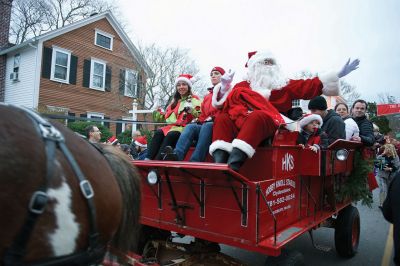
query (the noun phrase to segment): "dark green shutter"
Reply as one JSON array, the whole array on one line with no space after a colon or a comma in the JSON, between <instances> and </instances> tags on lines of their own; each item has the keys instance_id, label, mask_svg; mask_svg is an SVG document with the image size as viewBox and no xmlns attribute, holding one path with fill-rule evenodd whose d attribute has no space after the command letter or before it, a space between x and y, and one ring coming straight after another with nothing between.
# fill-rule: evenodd
<instances>
[{"instance_id":1,"label":"dark green shutter","mask_svg":"<svg viewBox=\"0 0 400 266\"><path fill-rule=\"evenodd\" d=\"M119 87L119 91L120 95L124 95L125 85L125 71L124 69L120 69L120 74Z\"/></svg>"},{"instance_id":2,"label":"dark green shutter","mask_svg":"<svg viewBox=\"0 0 400 266\"><path fill-rule=\"evenodd\" d=\"M76 56L72 55L71 56L70 68L69 83L72 84L76 85L77 71L77 66L78 58Z\"/></svg>"},{"instance_id":3,"label":"dark green shutter","mask_svg":"<svg viewBox=\"0 0 400 266\"><path fill-rule=\"evenodd\" d=\"M108 128L110 128L110 122L104 122L104 126ZM104 119L110 119L110 117L104 117Z\"/></svg>"},{"instance_id":4,"label":"dark green shutter","mask_svg":"<svg viewBox=\"0 0 400 266\"><path fill-rule=\"evenodd\" d=\"M42 61L42 77L45 78L50 79L51 72L52 54L52 48L44 47Z\"/></svg>"},{"instance_id":5,"label":"dark green shutter","mask_svg":"<svg viewBox=\"0 0 400 266\"><path fill-rule=\"evenodd\" d=\"M118 136L122 131L122 123L118 122L117 124L116 122L116 136ZM120 119L119 119L118 121L124 121Z\"/></svg>"},{"instance_id":6,"label":"dark green shutter","mask_svg":"<svg viewBox=\"0 0 400 266\"><path fill-rule=\"evenodd\" d=\"M89 88L90 82L90 75L91 61L86 59L84 60L83 75L83 86Z\"/></svg>"},{"instance_id":7,"label":"dark green shutter","mask_svg":"<svg viewBox=\"0 0 400 266\"><path fill-rule=\"evenodd\" d=\"M105 91L110 92L111 92L111 78L112 74L111 70L111 66L107 65L106 68L105 86Z\"/></svg>"},{"instance_id":8,"label":"dark green shutter","mask_svg":"<svg viewBox=\"0 0 400 266\"><path fill-rule=\"evenodd\" d=\"M68 124L76 121L74 120L76 119L71 118L68 118L67 122ZM75 113L69 112L68 111L68 116L72 116L75 117Z\"/></svg>"},{"instance_id":9,"label":"dark green shutter","mask_svg":"<svg viewBox=\"0 0 400 266\"><path fill-rule=\"evenodd\" d=\"M136 94L137 92L136 96L137 98L141 98L142 94L142 89L143 91L142 86L143 88L142 79L142 75L141 77L140 73L138 73L137 84L137 90Z\"/></svg>"}]
</instances>

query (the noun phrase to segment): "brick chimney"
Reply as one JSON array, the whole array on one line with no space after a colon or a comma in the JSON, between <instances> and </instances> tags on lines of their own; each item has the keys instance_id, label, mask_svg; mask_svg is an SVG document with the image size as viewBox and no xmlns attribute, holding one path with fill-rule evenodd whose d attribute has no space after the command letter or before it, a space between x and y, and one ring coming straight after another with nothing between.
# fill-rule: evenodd
<instances>
[{"instance_id":1,"label":"brick chimney","mask_svg":"<svg viewBox=\"0 0 400 266\"><path fill-rule=\"evenodd\" d=\"M9 47L9 30L10 26L11 12L12 4L13 0L0 0L0 51ZM4 102L5 98L5 87L6 63L7 55L1 55L0 58L0 102Z\"/></svg>"}]
</instances>

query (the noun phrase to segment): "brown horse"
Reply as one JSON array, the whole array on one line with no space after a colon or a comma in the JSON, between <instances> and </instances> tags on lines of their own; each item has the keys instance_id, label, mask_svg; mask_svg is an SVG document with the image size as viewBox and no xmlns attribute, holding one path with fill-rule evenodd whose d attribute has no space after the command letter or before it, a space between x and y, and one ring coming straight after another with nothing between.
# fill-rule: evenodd
<instances>
[{"instance_id":1,"label":"brown horse","mask_svg":"<svg viewBox=\"0 0 400 266\"><path fill-rule=\"evenodd\" d=\"M141 196L139 175L123 153L112 146L106 145L94 146L60 124L45 122L26 111L12 106L0 104L0 259L0 265L87 265L101 262L108 245L124 252L132 248L137 232Z\"/></svg>"}]
</instances>

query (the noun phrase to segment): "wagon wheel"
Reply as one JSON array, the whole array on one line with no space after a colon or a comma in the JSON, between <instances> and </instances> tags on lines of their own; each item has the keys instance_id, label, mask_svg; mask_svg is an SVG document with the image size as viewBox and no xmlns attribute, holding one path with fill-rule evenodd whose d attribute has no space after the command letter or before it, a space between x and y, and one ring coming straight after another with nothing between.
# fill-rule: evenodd
<instances>
[{"instance_id":1,"label":"wagon wheel","mask_svg":"<svg viewBox=\"0 0 400 266\"><path fill-rule=\"evenodd\" d=\"M281 255L277 257L268 257L265 266L301 266L305 265L303 256L299 251L293 250L283 249Z\"/></svg>"},{"instance_id":2,"label":"wagon wheel","mask_svg":"<svg viewBox=\"0 0 400 266\"><path fill-rule=\"evenodd\" d=\"M358 210L356 207L350 205L339 212L335 225L335 245L337 253L341 256L347 258L353 257L357 253L358 249L360 234L360 218Z\"/></svg>"}]
</instances>

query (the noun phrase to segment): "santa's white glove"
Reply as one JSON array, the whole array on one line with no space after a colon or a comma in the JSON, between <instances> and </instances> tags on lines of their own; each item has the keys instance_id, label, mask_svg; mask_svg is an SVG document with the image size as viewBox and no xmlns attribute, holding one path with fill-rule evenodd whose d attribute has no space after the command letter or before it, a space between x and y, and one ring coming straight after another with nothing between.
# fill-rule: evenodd
<instances>
[{"instance_id":1,"label":"santa's white glove","mask_svg":"<svg viewBox=\"0 0 400 266\"><path fill-rule=\"evenodd\" d=\"M338 74L338 77L341 78L347 75L351 72L358 68L360 61L361 60L357 59L353 60L350 64L350 57L348 60L341 70Z\"/></svg>"},{"instance_id":2,"label":"santa's white glove","mask_svg":"<svg viewBox=\"0 0 400 266\"><path fill-rule=\"evenodd\" d=\"M224 94L225 93L230 89L233 78L235 74L235 71L232 71L230 68L228 72L227 72L222 76L221 77L221 87L220 92Z\"/></svg>"}]
</instances>

